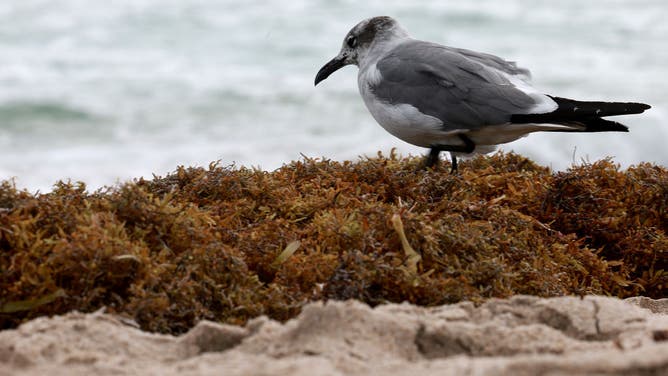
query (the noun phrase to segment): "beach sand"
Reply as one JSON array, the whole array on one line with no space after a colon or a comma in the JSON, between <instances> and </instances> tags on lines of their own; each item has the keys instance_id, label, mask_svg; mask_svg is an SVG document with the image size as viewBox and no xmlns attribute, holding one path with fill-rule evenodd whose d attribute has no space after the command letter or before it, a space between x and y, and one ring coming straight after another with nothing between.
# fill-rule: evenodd
<instances>
[{"instance_id":1,"label":"beach sand","mask_svg":"<svg viewBox=\"0 0 668 376\"><path fill-rule=\"evenodd\" d=\"M470 302L428 308L402 304L388 304L373 308L356 301L317 302L306 305L298 317L283 324L263 317L255 318L242 327L204 321L179 337L141 332L132 321L100 311L87 314L73 312L62 316L35 319L14 330L0 331L0 375L109 375L132 374L177 375L422 375L542 375L628 374L655 375L668 374L668 299L654 300L640 297L623 300L601 296L542 298L528 296L516 296L509 299L491 299L477 308Z\"/></svg>"}]
</instances>

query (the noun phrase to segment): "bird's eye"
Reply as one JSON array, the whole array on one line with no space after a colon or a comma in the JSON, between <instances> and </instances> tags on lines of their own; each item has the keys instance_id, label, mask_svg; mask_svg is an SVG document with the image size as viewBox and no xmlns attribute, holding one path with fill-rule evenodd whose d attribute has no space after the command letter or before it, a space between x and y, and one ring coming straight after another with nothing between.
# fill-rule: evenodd
<instances>
[{"instance_id":1,"label":"bird's eye","mask_svg":"<svg viewBox=\"0 0 668 376\"><path fill-rule=\"evenodd\" d=\"M347 38L346 42L349 48L355 48L357 44L357 37L353 36L349 36L351 37Z\"/></svg>"}]
</instances>

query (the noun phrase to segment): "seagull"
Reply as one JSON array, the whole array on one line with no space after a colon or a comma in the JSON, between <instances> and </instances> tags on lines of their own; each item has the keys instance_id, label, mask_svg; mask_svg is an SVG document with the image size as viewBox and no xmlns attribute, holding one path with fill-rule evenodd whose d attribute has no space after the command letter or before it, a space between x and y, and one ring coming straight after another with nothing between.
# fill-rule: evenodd
<instances>
[{"instance_id":1,"label":"seagull","mask_svg":"<svg viewBox=\"0 0 668 376\"><path fill-rule=\"evenodd\" d=\"M545 94L530 85L530 71L494 55L413 39L395 19L384 15L363 20L350 30L345 37L339 54L321 68L314 79L316 85L344 66L352 64L359 66L358 81L359 92L366 106L377 122L391 134L408 143L431 149L425 160L425 167L433 168L438 164L440 151L448 151L452 157L451 172L457 172L457 156L488 153L494 151L497 145L511 142L536 131L559 132L628 132L628 128L620 123L604 119L608 116L638 114L651 107L645 103L579 101Z\"/></svg>"}]
</instances>

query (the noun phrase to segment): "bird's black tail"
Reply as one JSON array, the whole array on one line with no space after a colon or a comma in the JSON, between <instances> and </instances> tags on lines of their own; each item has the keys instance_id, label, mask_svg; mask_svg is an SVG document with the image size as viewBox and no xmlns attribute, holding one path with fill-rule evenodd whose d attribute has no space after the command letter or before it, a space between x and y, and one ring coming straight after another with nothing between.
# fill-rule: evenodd
<instances>
[{"instance_id":1,"label":"bird's black tail","mask_svg":"<svg viewBox=\"0 0 668 376\"><path fill-rule=\"evenodd\" d=\"M573 125L575 128L565 128L562 130L552 130L563 132L605 132L609 131L628 132L628 128L620 123L603 119L602 117L619 115L638 114L652 107L644 103L620 102L576 101L571 99L556 97L551 97L558 105L557 109L550 113L536 114L520 114L512 115L511 122L518 123L554 124Z\"/></svg>"}]
</instances>

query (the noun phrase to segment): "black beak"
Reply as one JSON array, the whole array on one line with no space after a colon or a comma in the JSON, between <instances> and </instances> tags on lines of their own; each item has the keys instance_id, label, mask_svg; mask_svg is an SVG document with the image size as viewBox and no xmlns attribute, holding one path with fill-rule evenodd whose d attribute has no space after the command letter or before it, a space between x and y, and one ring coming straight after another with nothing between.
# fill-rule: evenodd
<instances>
[{"instance_id":1,"label":"black beak","mask_svg":"<svg viewBox=\"0 0 668 376\"><path fill-rule=\"evenodd\" d=\"M320 82L324 80L336 71L346 65L344 62L346 58L338 58L338 57L331 60L320 69L316 75L314 85L316 85Z\"/></svg>"}]
</instances>

